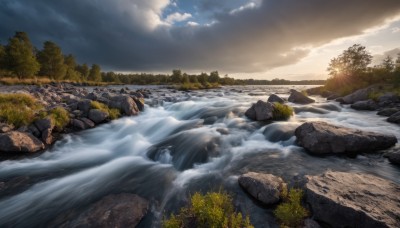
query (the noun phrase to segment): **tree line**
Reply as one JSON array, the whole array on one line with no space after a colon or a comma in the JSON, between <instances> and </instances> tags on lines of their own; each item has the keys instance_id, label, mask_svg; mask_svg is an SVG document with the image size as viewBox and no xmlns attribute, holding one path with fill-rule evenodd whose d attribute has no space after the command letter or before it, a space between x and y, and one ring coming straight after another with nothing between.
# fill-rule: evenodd
<instances>
[{"instance_id":1,"label":"tree line","mask_svg":"<svg viewBox=\"0 0 400 228\"><path fill-rule=\"evenodd\" d=\"M205 85L206 88L208 84L235 85L272 85L323 84L325 81L314 81L310 80L298 81L291 81L282 79L264 80L245 79L243 80L231 78L227 75L221 77L217 71L213 71L209 73L191 74L185 73L178 69L172 70L172 74L160 74L138 73L123 74L112 72L102 72L101 67L97 64L93 64L89 67L87 63L78 64L75 58L72 54L64 54L61 48L55 43L51 41L45 41L41 49L34 47L31 42L26 32L16 32L14 36L8 39L8 43L4 45L0 44L0 78L13 77L20 79L37 78L47 78L58 81L62 80L76 82L83 82L87 81L113 83L146 85L151 84L196 84Z\"/></svg>"}]
</instances>

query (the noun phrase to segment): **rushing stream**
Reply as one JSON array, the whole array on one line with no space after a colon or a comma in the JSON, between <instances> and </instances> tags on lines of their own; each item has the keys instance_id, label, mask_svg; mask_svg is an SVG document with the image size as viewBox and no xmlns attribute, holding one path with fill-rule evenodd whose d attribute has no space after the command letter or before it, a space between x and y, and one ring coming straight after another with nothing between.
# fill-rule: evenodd
<instances>
[{"instance_id":1,"label":"rushing stream","mask_svg":"<svg viewBox=\"0 0 400 228\"><path fill-rule=\"evenodd\" d=\"M0 191L0 227L46 227L58 216L71 209L78 210L111 193L135 193L152 202L151 210L139 227L158 227L164 212L168 214L175 211L187 201L187 197L193 192L224 189L233 194L236 207L250 215L252 223L257 227L274 227L275 223L270 208L261 207L251 200L240 188L237 183L238 175L250 171L256 171L270 173L280 176L293 185L299 184L303 176L319 174L328 169L344 171L356 171L374 174L399 183L400 169L388 162L381 152L357 156L356 158L332 156L320 157L311 156L295 144L294 129L304 121L319 120L343 126L378 132L394 134L400 139L399 126L385 121L384 117L377 116L375 112L367 112L355 111L334 101L328 103L324 98L316 97L317 103L306 105L288 104L296 109L296 114L287 121L268 123L253 122L244 117L244 112L259 99L267 100L269 94L274 93L287 98L290 88L304 89L304 86L249 86L247 87L228 87L218 90L187 92L172 91L165 89L154 89L153 98L146 99L147 104L144 112L138 116L123 118L77 134L67 135L49 150L39 155L16 160L5 160L0 163L0 182L16 183L14 187ZM162 97L167 97L169 102L160 102Z\"/></svg>"}]
</instances>

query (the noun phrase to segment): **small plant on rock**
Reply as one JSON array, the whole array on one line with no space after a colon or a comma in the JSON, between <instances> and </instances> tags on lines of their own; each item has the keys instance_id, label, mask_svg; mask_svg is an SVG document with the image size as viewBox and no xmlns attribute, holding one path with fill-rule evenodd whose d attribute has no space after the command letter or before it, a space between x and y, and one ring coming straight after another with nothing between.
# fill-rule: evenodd
<instances>
[{"instance_id":1,"label":"small plant on rock","mask_svg":"<svg viewBox=\"0 0 400 228\"><path fill-rule=\"evenodd\" d=\"M274 212L274 214L281 224L281 227L301 227L304 219L308 216L308 212L301 204L302 199L303 195L303 190L293 188L288 191L282 191L283 201L280 205L279 204Z\"/></svg>"},{"instance_id":2,"label":"small plant on rock","mask_svg":"<svg viewBox=\"0 0 400 228\"><path fill-rule=\"evenodd\" d=\"M293 114L293 110L290 106L283 104L281 104L277 102L274 103L273 118L275 120L286 120L290 118Z\"/></svg>"},{"instance_id":3,"label":"small plant on rock","mask_svg":"<svg viewBox=\"0 0 400 228\"><path fill-rule=\"evenodd\" d=\"M96 109L98 109L108 114L111 119L117 119L121 114L119 109L111 108L110 108L106 105L97 101L91 101L91 108Z\"/></svg>"},{"instance_id":4,"label":"small plant on rock","mask_svg":"<svg viewBox=\"0 0 400 228\"><path fill-rule=\"evenodd\" d=\"M253 227L250 223L248 215L244 220L242 214L234 211L234 209L231 196L224 192L210 192L204 195L196 192L191 198L191 204L181 209L179 215L171 215L169 219L164 219L163 224L164 228L196 227L204 227L217 228L221 227L240 228L246 227L248 228Z\"/></svg>"}]
</instances>

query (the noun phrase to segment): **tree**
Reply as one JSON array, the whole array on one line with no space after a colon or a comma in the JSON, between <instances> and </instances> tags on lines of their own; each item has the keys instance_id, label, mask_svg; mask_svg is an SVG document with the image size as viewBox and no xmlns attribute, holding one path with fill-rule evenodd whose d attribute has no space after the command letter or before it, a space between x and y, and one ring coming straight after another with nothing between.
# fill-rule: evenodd
<instances>
[{"instance_id":1,"label":"tree","mask_svg":"<svg viewBox=\"0 0 400 228\"><path fill-rule=\"evenodd\" d=\"M181 83L182 81L182 76L183 78L181 70L175 69L172 71L171 79L170 77L172 83Z\"/></svg>"},{"instance_id":2,"label":"tree","mask_svg":"<svg viewBox=\"0 0 400 228\"><path fill-rule=\"evenodd\" d=\"M108 72L103 75L102 76L102 81L107 82L118 82L119 80L117 76L114 72Z\"/></svg>"},{"instance_id":3,"label":"tree","mask_svg":"<svg viewBox=\"0 0 400 228\"><path fill-rule=\"evenodd\" d=\"M94 81L98 82L101 81L101 69L99 65L95 64L93 64L90 70L88 78L89 81Z\"/></svg>"},{"instance_id":4,"label":"tree","mask_svg":"<svg viewBox=\"0 0 400 228\"><path fill-rule=\"evenodd\" d=\"M5 61L5 57L6 53L5 52L5 48L4 46L0 44L0 69L4 69L5 67L5 63L4 65Z\"/></svg>"},{"instance_id":5,"label":"tree","mask_svg":"<svg viewBox=\"0 0 400 228\"><path fill-rule=\"evenodd\" d=\"M66 74L67 68L64 63L64 56L63 56L61 48L59 47L54 43L50 41L45 41L47 42L44 42L43 50L38 52L37 57L38 60L41 65L40 72L38 73L42 76L47 76L53 79L59 80L64 78L65 74Z\"/></svg>"},{"instance_id":6,"label":"tree","mask_svg":"<svg viewBox=\"0 0 400 228\"><path fill-rule=\"evenodd\" d=\"M191 82L190 81L189 76L185 73L184 73L182 77L182 82L183 84Z\"/></svg>"},{"instance_id":7,"label":"tree","mask_svg":"<svg viewBox=\"0 0 400 228\"><path fill-rule=\"evenodd\" d=\"M191 83L198 83L198 80L196 75L190 75L189 78Z\"/></svg>"},{"instance_id":8,"label":"tree","mask_svg":"<svg viewBox=\"0 0 400 228\"><path fill-rule=\"evenodd\" d=\"M88 64L85 64L81 65L77 65L75 68L75 70L81 74L84 80L88 80L89 72L90 71L88 66L86 65Z\"/></svg>"},{"instance_id":9,"label":"tree","mask_svg":"<svg viewBox=\"0 0 400 228\"><path fill-rule=\"evenodd\" d=\"M358 75L358 74L366 72L367 66L371 63L372 59L371 54L367 51L365 47L359 44L355 44L350 47L337 57L332 59L327 70L331 76L338 76L353 77Z\"/></svg>"},{"instance_id":10,"label":"tree","mask_svg":"<svg viewBox=\"0 0 400 228\"><path fill-rule=\"evenodd\" d=\"M382 63L382 67L388 72L392 72L395 68L395 64L392 57L388 55L388 56L385 57L385 59L383 59Z\"/></svg>"},{"instance_id":11,"label":"tree","mask_svg":"<svg viewBox=\"0 0 400 228\"><path fill-rule=\"evenodd\" d=\"M35 57L33 47L29 39L27 34L23 32L16 32L13 38L10 38L8 44L5 49L6 55L6 60L5 64L9 70L16 74L19 79L26 78L36 75L40 68L39 64Z\"/></svg>"},{"instance_id":12,"label":"tree","mask_svg":"<svg viewBox=\"0 0 400 228\"><path fill-rule=\"evenodd\" d=\"M218 83L220 79L218 71L214 71L212 73L211 71L208 81L211 83Z\"/></svg>"},{"instance_id":13,"label":"tree","mask_svg":"<svg viewBox=\"0 0 400 228\"><path fill-rule=\"evenodd\" d=\"M198 77L198 82L203 83L201 84L206 84L208 81L208 75L205 73L201 73Z\"/></svg>"}]
</instances>

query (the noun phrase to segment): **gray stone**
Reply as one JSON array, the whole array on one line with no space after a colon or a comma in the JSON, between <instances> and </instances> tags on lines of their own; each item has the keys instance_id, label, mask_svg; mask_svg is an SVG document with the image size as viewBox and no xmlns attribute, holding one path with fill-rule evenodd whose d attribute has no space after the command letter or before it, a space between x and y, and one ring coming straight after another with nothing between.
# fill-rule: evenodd
<instances>
[{"instance_id":1,"label":"gray stone","mask_svg":"<svg viewBox=\"0 0 400 228\"><path fill-rule=\"evenodd\" d=\"M383 109L376 114L378 115L385 116L389 117L397 112L399 112L400 110L396 108L387 108Z\"/></svg>"},{"instance_id":2,"label":"gray stone","mask_svg":"<svg viewBox=\"0 0 400 228\"><path fill-rule=\"evenodd\" d=\"M52 129L54 128L54 124L50 118L43 118L45 119L40 119L35 121L34 123L37 128L40 132L42 132L48 129Z\"/></svg>"},{"instance_id":3,"label":"gray stone","mask_svg":"<svg viewBox=\"0 0 400 228\"><path fill-rule=\"evenodd\" d=\"M138 114L139 110L134 100L128 95L118 95L120 96L115 96L110 99L109 107L114 108L120 109L122 113L129 116Z\"/></svg>"},{"instance_id":4,"label":"gray stone","mask_svg":"<svg viewBox=\"0 0 400 228\"><path fill-rule=\"evenodd\" d=\"M291 92L291 93L288 99L289 102L300 104L307 104L315 102L316 101L312 99L301 93L297 91L292 89Z\"/></svg>"},{"instance_id":5,"label":"gray stone","mask_svg":"<svg viewBox=\"0 0 400 228\"><path fill-rule=\"evenodd\" d=\"M392 135L387 135L342 127L335 126L324 122L309 122L301 125L294 131L297 138L297 143L312 153L317 154L346 153L355 153L370 152L389 148L397 143L397 138Z\"/></svg>"},{"instance_id":6,"label":"gray stone","mask_svg":"<svg viewBox=\"0 0 400 228\"><path fill-rule=\"evenodd\" d=\"M10 131L14 129L14 127L15 126L4 123L0 123L0 133L5 133Z\"/></svg>"},{"instance_id":7,"label":"gray stone","mask_svg":"<svg viewBox=\"0 0 400 228\"><path fill-rule=\"evenodd\" d=\"M356 102L361 101L368 100L369 98L369 94L374 91L372 87L368 87L368 88L361 89L354 92L346 96L342 97L341 103L348 104L352 104Z\"/></svg>"},{"instance_id":8,"label":"gray stone","mask_svg":"<svg viewBox=\"0 0 400 228\"><path fill-rule=\"evenodd\" d=\"M319 228L321 227L315 220L307 218L307 219L304 220L304 228Z\"/></svg>"},{"instance_id":9,"label":"gray stone","mask_svg":"<svg viewBox=\"0 0 400 228\"><path fill-rule=\"evenodd\" d=\"M39 138L41 137L41 133L38 129L34 124L32 124L28 126L28 131L36 137Z\"/></svg>"},{"instance_id":10,"label":"gray stone","mask_svg":"<svg viewBox=\"0 0 400 228\"><path fill-rule=\"evenodd\" d=\"M240 176L238 180L239 185L247 192L256 199L265 204L273 204L278 202L281 198L281 193L284 188L286 188L286 185L280 177L275 176L271 174L266 174L260 173L250 172Z\"/></svg>"},{"instance_id":11,"label":"gray stone","mask_svg":"<svg viewBox=\"0 0 400 228\"><path fill-rule=\"evenodd\" d=\"M387 120L389 122L400 124L400 111L398 112L397 112L390 116Z\"/></svg>"},{"instance_id":12,"label":"gray stone","mask_svg":"<svg viewBox=\"0 0 400 228\"><path fill-rule=\"evenodd\" d=\"M400 165L400 152L393 152L388 154L387 155L387 156L390 162L394 164Z\"/></svg>"},{"instance_id":13,"label":"gray stone","mask_svg":"<svg viewBox=\"0 0 400 228\"><path fill-rule=\"evenodd\" d=\"M84 117L79 119L79 120L83 122L85 126L85 129L90 128L91 128L95 127L95 123L89 119Z\"/></svg>"},{"instance_id":14,"label":"gray stone","mask_svg":"<svg viewBox=\"0 0 400 228\"><path fill-rule=\"evenodd\" d=\"M358 110L366 110L373 111L378 109L378 106L376 102L370 99L368 100L362 101L358 101L352 104L351 107L352 108Z\"/></svg>"},{"instance_id":15,"label":"gray stone","mask_svg":"<svg viewBox=\"0 0 400 228\"><path fill-rule=\"evenodd\" d=\"M136 104L139 110L140 111L144 111L145 103L144 98L132 97Z\"/></svg>"},{"instance_id":16,"label":"gray stone","mask_svg":"<svg viewBox=\"0 0 400 228\"><path fill-rule=\"evenodd\" d=\"M86 128L86 127L83 121L76 119L72 119L71 124L73 128L73 129L78 130L85 130Z\"/></svg>"},{"instance_id":17,"label":"gray stone","mask_svg":"<svg viewBox=\"0 0 400 228\"><path fill-rule=\"evenodd\" d=\"M400 227L400 186L387 180L368 174L363 174L339 172L328 171L320 176L307 176L306 193L306 201L310 204L313 214L314 219L328 224L331 227L363 227L367 228L384 227Z\"/></svg>"},{"instance_id":18,"label":"gray stone","mask_svg":"<svg viewBox=\"0 0 400 228\"><path fill-rule=\"evenodd\" d=\"M39 151L40 150L44 149L44 144L38 139L32 135L33 134L23 132L15 131L11 131L9 132L0 134L0 152L26 152L30 153Z\"/></svg>"},{"instance_id":19,"label":"gray stone","mask_svg":"<svg viewBox=\"0 0 400 228\"><path fill-rule=\"evenodd\" d=\"M275 94L273 94L268 98L268 102L272 102L270 103L277 102L283 104L285 102L284 99Z\"/></svg>"},{"instance_id":20,"label":"gray stone","mask_svg":"<svg viewBox=\"0 0 400 228\"><path fill-rule=\"evenodd\" d=\"M84 116L87 116L91 107L91 101L86 99L84 100L82 100L78 102L77 107L78 110L81 110Z\"/></svg>"},{"instance_id":21,"label":"gray stone","mask_svg":"<svg viewBox=\"0 0 400 228\"><path fill-rule=\"evenodd\" d=\"M268 102L263 102L265 101L258 100L256 104L253 104L251 108L245 112L245 115L249 118L253 120L262 121L269 120L273 118L273 113L274 107L272 103Z\"/></svg>"},{"instance_id":22,"label":"gray stone","mask_svg":"<svg viewBox=\"0 0 400 228\"><path fill-rule=\"evenodd\" d=\"M91 109L89 112L88 118L94 122L96 124L98 124L104 122L108 117L108 113L105 112L98 109Z\"/></svg>"}]
</instances>

